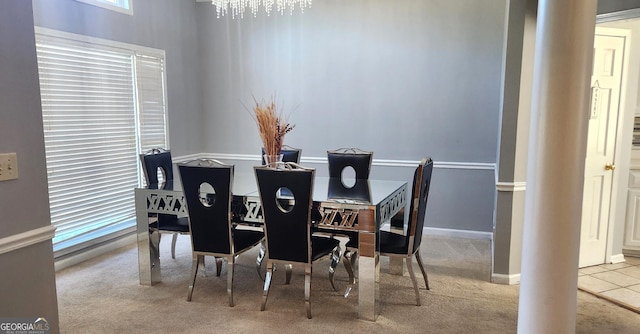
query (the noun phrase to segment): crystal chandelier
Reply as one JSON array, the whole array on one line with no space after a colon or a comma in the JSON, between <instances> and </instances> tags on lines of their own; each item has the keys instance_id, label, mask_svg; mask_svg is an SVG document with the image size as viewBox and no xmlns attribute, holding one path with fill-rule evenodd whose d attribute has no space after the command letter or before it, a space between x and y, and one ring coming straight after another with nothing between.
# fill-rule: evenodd
<instances>
[{"instance_id":1,"label":"crystal chandelier","mask_svg":"<svg viewBox=\"0 0 640 334\"><path fill-rule=\"evenodd\" d=\"M267 14L269 16L275 3L277 11L284 15L285 8L289 8L289 13L292 14L297 3L303 13L305 7L310 7L312 0L212 0L212 4L216 6L217 17L219 18L226 15L231 12L233 18L239 14L241 18L242 18L246 8L249 7L255 18L259 10L260 5L263 5Z\"/></svg>"}]
</instances>

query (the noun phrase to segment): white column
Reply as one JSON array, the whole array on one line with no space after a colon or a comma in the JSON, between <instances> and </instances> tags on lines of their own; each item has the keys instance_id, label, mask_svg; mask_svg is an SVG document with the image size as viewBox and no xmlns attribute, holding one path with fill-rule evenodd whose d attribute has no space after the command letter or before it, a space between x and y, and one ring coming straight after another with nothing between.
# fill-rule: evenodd
<instances>
[{"instance_id":1,"label":"white column","mask_svg":"<svg viewBox=\"0 0 640 334\"><path fill-rule=\"evenodd\" d=\"M597 0L539 0L535 52L529 152L523 243L522 266L518 322L518 333L575 333L577 281L585 155L587 142L588 100Z\"/></svg>"}]
</instances>

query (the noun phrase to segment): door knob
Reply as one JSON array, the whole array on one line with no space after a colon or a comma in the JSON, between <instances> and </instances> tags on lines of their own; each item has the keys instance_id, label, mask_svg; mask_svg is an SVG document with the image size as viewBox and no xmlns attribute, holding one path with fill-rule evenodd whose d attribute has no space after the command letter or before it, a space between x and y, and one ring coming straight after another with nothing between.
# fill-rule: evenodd
<instances>
[{"instance_id":1,"label":"door knob","mask_svg":"<svg viewBox=\"0 0 640 334\"><path fill-rule=\"evenodd\" d=\"M612 171L617 167L613 164L610 163L605 165L605 170L610 170Z\"/></svg>"}]
</instances>

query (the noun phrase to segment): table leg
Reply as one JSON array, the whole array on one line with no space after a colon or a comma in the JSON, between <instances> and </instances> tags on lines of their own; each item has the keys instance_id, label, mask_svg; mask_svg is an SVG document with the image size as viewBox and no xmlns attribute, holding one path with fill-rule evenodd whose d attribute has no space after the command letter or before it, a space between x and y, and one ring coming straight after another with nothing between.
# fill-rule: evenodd
<instances>
[{"instance_id":1,"label":"table leg","mask_svg":"<svg viewBox=\"0 0 640 334\"><path fill-rule=\"evenodd\" d=\"M400 234L404 234L404 228L407 224L409 217L409 210L406 206L394 217L391 220L390 232ZM389 262L389 273L393 275L397 275L402 276L405 272L405 265L403 258L397 257L390 257Z\"/></svg>"},{"instance_id":2,"label":"table leg","mask_svg":"<svg viewBox=\"0 0 640 334\"><path fill-rule=\"evenodd\" d=\"M378 285L380 268L379 267L379 253L375 246L376 232L371 232L359 231L359 248L358 271L358 314L360 319L375 321L379 312L379 289Z\"/></svg>"},{"instance_id":3,"label":"table leg","mask_svg":"<svg viewBox=\"0 0 640 334\"><path fill-rule=\"evenodd\" d=\"M397 257L389 257L389 273L393 275L397 275L401 276L404 275L405 271L404 261L403 258ZM394 233L403 234L404 230L402 226L401 227L397 227L391 226L390 228L390 232Z\"/></svg>"},{"instance_id":4,"label":"table leg","mask_svg":"<svg viewBox=\"0 0 640 334\"><path fill-rule=\"evenodd\" d=\"M159 254L159 247L160 235L158 231L149 228L149 220L148 213L146 209L146 195L136 193L136 215L137 237L138 249L139 271L139 279L141 285L151 285L161 281L160 263Z\"/></svg>"}]
</instances>

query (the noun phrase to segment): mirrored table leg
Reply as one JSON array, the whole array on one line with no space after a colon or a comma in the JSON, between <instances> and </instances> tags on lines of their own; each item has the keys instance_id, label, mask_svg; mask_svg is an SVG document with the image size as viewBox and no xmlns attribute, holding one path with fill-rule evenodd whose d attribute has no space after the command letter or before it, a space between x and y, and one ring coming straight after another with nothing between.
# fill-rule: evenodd
<instances>
[{"instance_id":1,"label":"mirrored table leg","mask_svg":"<svg viewBox=\"0 0 640 334\"><path fill-rule=\"evenodd\" d=\"M409 216L408 218L409 211L408 207L401 210L391 219L389 232L393 233L404 234L404 229L408 222ZM406 269L405 263L403 259L399 257L389 257L389 272L390 274L402 276L405 273Z\"/></svg>"},{"instance_id":2,"label":"mirrored table leg","mask_svg":"<svg viewBox=\"0 0 640 334\"><path fill-rule=\"evenodd\" d=\"M159 254L159 245L160 235L158 231L154 229L151 229L147 226L144 231L138 231L137 235L138 247L139 269L139 274L140 284L145 285L152 285L161 281L160 263Z\"/></svg>"},{"instance_id":3,"label":"mirrored table leg","mask_svg":"<svg viewBox=\"0 0 640 334\"><path fill-rule=\"evenodd\" d=\"M359 248L358 271L358 314L360 319L375 321L379 310L378 300L379 292L378 288L379 274L379 253L375 246L376 233L371 232L359 231Z\"/></svg>"},{"instance_id":4,"label":"mirrored table leg","mask_svg":"<svg viewBox=\"0 0 640 334\"><path fill-rule=\"evenodd\" d=\"M141 285L152 285L161 281L159 250L160 235L158 231L149 227L149 220L148 213L146 209L146 196L140 196L136 191L136 217L138 250L139 270L139 279ZM144 209L139 209L140 205L144 205Z\"/></svg>"},{"instance_id":5,"label":"mirrored table leg","mask_svg":"<svg viewBox=\"0 0 640 334\"><path fill-rule=\"evenodd\" d=\"M389 260L389 273L393 275L397 275L401 276L404 275L405 271L404 261L403 258L399 257L390 257ZM403 234L404 230L402 226L398 227L392 226L390 228L390 232L394 233Z\"/></svg>"}]
</instances>

